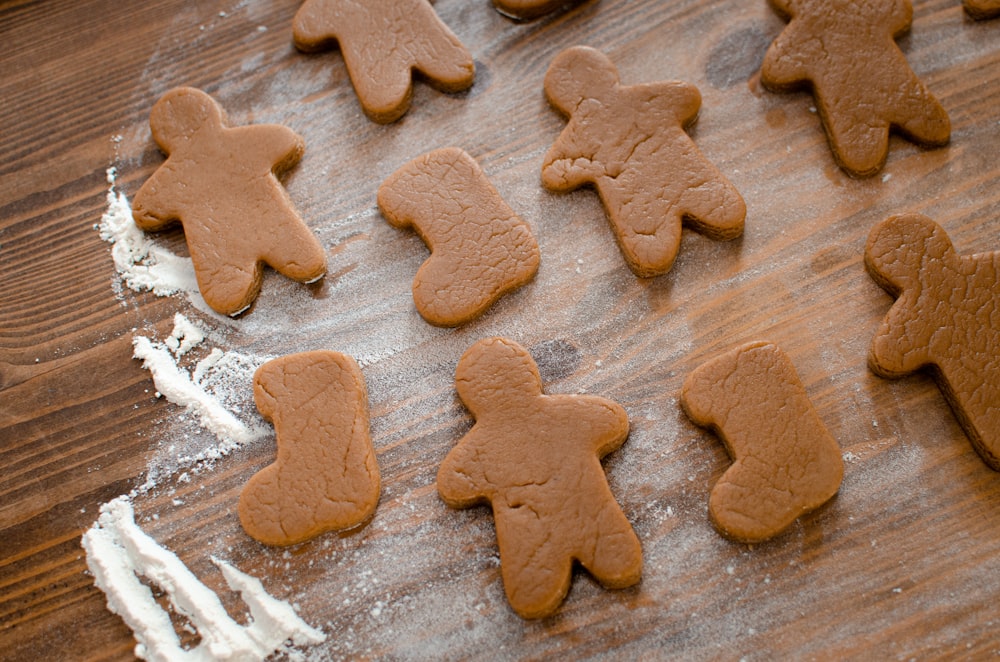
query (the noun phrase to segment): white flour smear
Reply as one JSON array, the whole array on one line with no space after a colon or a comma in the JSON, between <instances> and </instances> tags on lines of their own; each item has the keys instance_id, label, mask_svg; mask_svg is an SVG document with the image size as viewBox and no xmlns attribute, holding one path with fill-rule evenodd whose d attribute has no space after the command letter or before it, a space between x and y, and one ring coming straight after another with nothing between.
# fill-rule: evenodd
<instances>
[{"instance_id":1,"label":"white flour smear","mask_svg":"<svg viewBox=\"0 0 1000 662\"><path fill-rule=\"evenodd\" d=\"M163 296L180 293L197 294L198 288L191 260L177 255L159 245L135 225L130 204L124 193L115 191L117 171L115 167L109 167L106 174L109 187L107 195L108 208L102 217L98 228L102 239L112 244L111 250L116 269L127 286L138 292L149 290L158 295Z\"/></svg>"},{"instance_id":2,"label":"white flour smear","mask_svg":"<svg viewBox=\"0 0 1000 662\"><path fill-rule=\"evenodd\" d=\"M142 361L144 368L150 371L158 395L183 408L187 414L177 418L183 421L187 415L193 416L200 427L212 436L172 434L165 448L151 461L146 484L141 489L145 491L154 486L157 478L192 464L219 459L239 447L267 436L271 431L254 409L252 402L252 376L264 359L214 348L189 371L181 365L180 359L203 342L206 333L178 312L175 316L173 333L163 343L141 335L133 337L134 357Z\"/></svg>"},{"instance_id":3,"label":"white flour smear","mask_svg":"<svg viewBox=\"0 0 1000 662\"><path fill-rule=\"evenodd\" d=\"M243 573L224 561L213 558L231 589L238 592L251 611L251 622L243 627L229 616L216 594L199 581L176 555L158 544L135 524L132 505L127 498L121 497L101 507L100 518L83 537L82 544L87 553L87 563L97 586L105 592L110 610L120 616L133 631L138 642L134 653L139 657L150 661L169 660L263 660L276 651L283 650L288 639L298 646L318 644L326 639L325 635L302 620L288 603L275 599L264 590L259 580ZM191 621L201 638L200 644L188 650L183 648L166 611L159 607L149 587L140 582L139 576L145 577L166 591L173 609Z\"/></svg>"}]
</instances>

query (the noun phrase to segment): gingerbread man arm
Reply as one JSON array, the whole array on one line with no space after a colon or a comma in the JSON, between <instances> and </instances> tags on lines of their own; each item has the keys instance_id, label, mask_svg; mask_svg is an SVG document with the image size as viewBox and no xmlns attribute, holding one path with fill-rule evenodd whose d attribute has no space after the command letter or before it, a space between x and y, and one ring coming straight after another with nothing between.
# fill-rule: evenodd
<instances>
[{"instance_id":1,"label":"gingerbread man arm","mask_svg":"<svg viewBox=\"0 0 1000 662\"><path fill-rule=\"evenodd\" d=\"M145 231L159 231L181 220L180 210L173 203L176 199L176 195L178 188L177 178L172 168L164 164L143 184L135 195L132 202L132 209L133 219L137 227Z\"/></svg>"},{"instance_id":2,"label":"gingerbread man arm","mask_svg":"<svg viewBox=\"0 0 1000 662\"><path fill-rule=\"evenodd\" d=\"M249 158L257 159L262 168L270 168L275 175L280 175L294 166L301 158L305 150L305 143L302 137L288 127L272 124L250 125L224 129Z\"/></svg>"},{"instance_id":3,"label":"gingerbread man arm","mask_svg":"<svg viewBox=\"0 0 1000 662\"><path fill-rule=\"evenodd\" d=\"M466 508L488 500L490 493L489 487L484 475L476 444L475 429L467 435L449 452L441 466L437 475L438 492L445 503L454 508Z\"/></svg>"},{"instance_id":4,"label":"gingerbread man arm","mask_svg":"<svg viewBox=\"0 0 1000 662\"><path fill-rule=\"evenodd\" d=\"M918 315L918 302L923 285L920 274L925 260L938 260L956 256L952 244L942 229L930 219L916 213L892 217L874 227L869 236L865 250L865 265L871 276L879 286L898 298L889 311L874 337L869 354L869 365L875 373L887 377L896 377L910 373L931 362L929 353L930 339L925 333L911 334L913 328L932 329L936 325L913 325Z\"/></svg>"}]
</instances>

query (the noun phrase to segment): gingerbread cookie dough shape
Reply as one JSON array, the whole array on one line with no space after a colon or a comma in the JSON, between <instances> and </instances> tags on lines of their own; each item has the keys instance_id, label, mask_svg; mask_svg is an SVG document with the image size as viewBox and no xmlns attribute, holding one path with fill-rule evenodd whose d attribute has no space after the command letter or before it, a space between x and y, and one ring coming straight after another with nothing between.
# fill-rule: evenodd
<instances>
[{"instance_id":1,"label":"gingerbread cookie dough shape","mask_svg":"<svg viewBox=\"0 0 1000 662\"><path fill-rule=\"evenodd\" d=\"M971 17L977 20L982 20L1000 16L1000 0L964 0L963 4L966 11Z\"/></svg>"},{"instance_id":2,"label":"gingerbread cookie dough shape","mask_svg":"<svg viewBox=\"0 0 1000 662\"><path fill-rule=\"evenodd\" d=\"M402 166L381 185L377 193L378 206L389 223L401 229L412 227L431 249L431 256L417 271L412 288L415 305L422 316L431 324L448 327L460 325L477 317L503 295L529 282L537 271L540 259L538 244L529 226L510 209L473 159L460 148L442 148L428 153Z\"/></svg>"},{"instance_id":3,"label":"gingerbread cookie dough shape","mask_svg":"<svg viewBox=\"0 0 1000 662\"><path fill-rule=\"evenodd\" d=\"M206 302L218 313L236 315L249 307L260 292L264 263L291 279L308 284L322 278L326 271L326 252L296 212L277 175L297 163L304 150L303 140L288 128L272 124L228 128L223 110L209 95L197 89L183 87L171 90L154 105L149 119L154 139L168 158L143 185L133 199L133 215L136 226L145 231L158 231L176 222L181 222L201 293Z\"/></svg>"},{"instance_id":4,"label":"gingerbread cookie dough shape","mask_svg":"<svg viewBox=\"0 0 1000 662\"><path fill-rule=\"evenodd\" d=\"M537 366L527 351L510 340L491 338L478 341L461 357L456 372L457 392L476 420L475 425L448 454L436 477L440 496L450 507L463 508L482 503L491 503L495 520L504 588L512 608L523 618L540 618L554 613L569 590L573 560L578 561L607 588L623 588L640 581L642 560L640 543L610 490L599 458L623 445L630 429L625 411L613 401L594 396L544 394Z\"/></svg>"},{"instance_id":5,"label":"gingerbread cookie dough shape","mask_svg":"<svg viewBox=\"0 0 1000 662\"><path fill-rule=\"evenodd\" d=\"M495 8L504 15L521 20L526 20L538 17L551 12L566 5L580 2L580 0L493 0Z\"/></svg>"},{"instance_id":6,"label":"gingerbread cookie dough shape","mask_svg":"<svg viewBox=\"0 0 1000 662\"><path fill-rule=\"evenodd\" d=\"M366 390L362 374L353 359L337 352L319 350L285 356L268 362L258 369L253 379L255 402L262 415L274 423L278 448L276 461L253 476L245 486L240 496L238 511L243 528L252 538L269 545L290 545L305 541L327 531L352 528L366 522L374 513L380 493L380 475L369 433L369 418Z\"/></svg>"},{"instance_id":7,"label":"gingerbread cookie dough shape","mask_svg":"<svg viewBox=\"0 0 1000 662\"><path fill-rule=\"evenodd\" d=\"M912 141L931 147L946 145L952 131L948 115L924 84L914 74L894 39L909 30L913 14L909 0L770 0L771 4L789 23L767 51L761 71L761 82L770 89L780 91L811 87L834 157L842 169L857 177L870 176L881 170L889 151L889 131L894 128Z\"/></svg>"},{"instance_id":8,"label":"gingerbread cookie dough shape","mask_svg":"<svg viewBox=\"0 0 1000 662\"><path fill-rule=\"evenodd\" d=\"M754 342L742 346L702 365L689 375L683 384L681 402L686 413L697 425L710 428L719 434L734 462L712 489L709 502L709 515L716 528L728 537L741 542L759 542L776 536L801 516L821 506L837 493L843 477L843 463L839 447L819 418L789 358L775 344Z\"/></svg>"},{"instance_id":9,"label":"gingerbread cookie dough shape","mask_svg":"<svg viewBox=\"0 0 1000 662\"><path fill-rule=\"evenodd\" d=\"M621 86L616 68L605 55L589 47L573 47L559 54L549 68L543 86L551 104L569 118L568 124L546 155L542 170L542 185L553 191L567 192L589 183L595 187L603 202L619 246L631 270L639 277L653 277L669 271L680 248L682 221L715 240L733 239L742 233L746 211L744 200L730 182L702 155L684 129L696 119L702 101L697 88L682 82L663 82L629 86Z\"/></svg>"},{"instance_id":10,"label":"gingerbread cookie dough shape","mask_svg":"<svg viewBox=\"0 0 1000 662\"><path fill-rule=\"evenodd\" d=\"M930 368L944 395L977 451L989 467L1000 471L1000 252L963 256L957 254L947 234L937 223L919 213L890 217L872 229L865 248L865 264L872 278L885 290L897 298L879 328L871 345L868 362L872 371L883 377L894 378L910 374L924 367Z\"/></svg>"},{"instance_id":11,"label":"gingerbread cookie dough shape","mask_svg":"<svg viewBox=\"0 0 1000 662\"><path fill-rule=\"evenodd\" d=\"M909 30L912 17L910 0L769 0L775 10L790 22L770 46L761 69L762 84L776 92L811 86L835 159L851 175L861 177L873 175L881 169L887 157L889 131L893 127L912 141L928 146L942 146L950 140L950 122L945 110L910 68L894 39Z\"/></svg>"},{"instance_id":12,"label":"gingerbread cookie dough shape","mask_svg":"<svg viewBox=\"0 0 1000 662\"><path fill-rule=\"evenodd\" d=\"M429 83L445 92L456 92L469 88L474 80L475 69L473 57L437 15L427 0L305 0L292 21L295 46L305 52L321 51L334 42L339 44L351 80L363 109L373 121L389 124L400 118L409 108L412 92L412 71L423 73Z\"/></svg>"}]
</instances>

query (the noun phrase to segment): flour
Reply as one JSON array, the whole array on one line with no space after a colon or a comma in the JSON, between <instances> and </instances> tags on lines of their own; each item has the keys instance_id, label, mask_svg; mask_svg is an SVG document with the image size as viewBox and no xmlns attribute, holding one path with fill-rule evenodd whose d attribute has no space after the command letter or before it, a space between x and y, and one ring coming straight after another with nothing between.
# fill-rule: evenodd
<instances>
[{"instance_id":1,"label":"flour","mask_svg":"<svg viewBox=\"0 0 1000 662\"><path fill-rule=\"evenodd\" d=\"M249 405L252 376L264 359L215 348L189 372L178 362L181 358L204 341L206 333L178 312L175 316L172 334L163 343L139 334L133 338L134 357L142 361L144 368L150 371L158 395L197 418L199 426L215 437L206 443L197 438L188 444L179 444L175 438L167 448L167 453L151 463L150 475L169 473L189 464L222 458L233 450L270 434L270 429Z\"/></svg>"},{"instance_id":2,"label":"flour","mask_svg":"<svg viewBox=\"0 0 1000 662\"><path fill-rule=\"evenodd\" d=\"M107 207L98 227L101 238L113 245L111 251L117 272L128 287L138 292L147 290L161 296L183 293L191 295L199 292L191 260L177 255L159 245L135 225L130 204L124 193L115 191L117 172L116 167L109 167L106 172L109 185L107 196Z\"/></svg>"},{"instance_id":3,"label":"flour","mask_svg":"<svg viewBox=\"0 0 1000 662\"><path fill-rule=\"evenodd\" d=\"M252 619L250 625L242 626L230 617L217 596L196 578L177 556L158 544L135 524L132 503L124 496L102 506L100 518L83 537L82 544L87 553L87 563L97 586L105 592L110 610L120 616L133 631L138 642L134 651L138 657L149 660L261 660L281 649L289 638L299 646L322 643L327 637L301 620L290 605L269 595L259 580L243 573L224 561L212 557L231 589L239 592L251 611ZM140 581L139 576L144 576L167 591L173 609L189 619L201 637L200 643L189 651L182 648L169 616L157 603L150 589Z\"/></svg>"}]
</instances>

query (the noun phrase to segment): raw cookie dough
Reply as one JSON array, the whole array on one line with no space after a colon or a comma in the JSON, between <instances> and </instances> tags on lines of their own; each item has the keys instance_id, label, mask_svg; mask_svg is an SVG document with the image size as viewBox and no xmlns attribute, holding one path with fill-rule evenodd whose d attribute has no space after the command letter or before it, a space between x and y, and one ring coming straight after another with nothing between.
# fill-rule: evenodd
<instances>
[{"instance_id":1,"label":"raw cookie dough","mask_svg":"<svg viewBox=\"0 0 1000 662\"><path fill-rule=\"evenodd\" d=\"M539 266L540 256L537 242L529 226L510 209L473 159L460 148L444 148L427 153L401 167L380 186L377 197L379 207L387 221L398 228L413 228L428 246L432 254L417 271L412 288L416 308L427 321L438 326L457 326L478 317L500 297L532 280Z\"/></svg>"},{"instance_id":2,"label":"raw cookie dough","mask_svg":"<svg viewBox=\"0 0 1000 662\"><path fill-rule=\"evenodd\" d=\"M568 593L574 558L606 587L622 588L640 581L642 561L640 543L610 490L599 459L623 445L629 430L627 415L617 403L592 395L544 395L537 366L528 352L516 343L498 337L478 341L461 357L456 372L456 389L476 420L475 425L448 454L437 475L438 492L447 504L458 509L490 502L494 514L504 588L512 608L523 618L538 618L553 614Z\"/></svg>"},{"instance_id":3,"label":"raw cookie dough","mask_svg":"<svg viewBox=\"0 0 1000 662\"><path fill-rule=\"evenodd\" d=\"M792 524L796 518L821 506L837 493L843 477L843 464L840 449L819 418L789 358L775 344L753 341L702 365L689 375L683 385L681 400L685 412L697 425L711 428L721 437L734 462L712 489L709 502L709 515L716 528L730 539L750 543L762 541L775 536Z\"/></svg>"},{"instance_id":4,"label":"raw cookie dough","mask_svg":"<svg viewBox=\"0 0 1000 662\"><path fill-rule=\"evenodd\" d=\"M602 53L589 47L574 47L560 53L550 66L543 85L550 103L570 120L545 157L542 172L542 184L552 191L570 191L589 183L595 186L605 207L617 241L627 264L638 277L650 277L669 272L680 246L682 221L713 239L732 239L743 233L746 205L737 190L699 151L684 129L696 119L702 99L696 87L680 82L661 82L630 86L621 86L615 65Z\"/></svg>"},{"instance_id":5,"label":"raw cookie dough","mask_svg":"<svg viewBox=\"0 0 1000 662\"><path fill-rule=\"evenodd\" d=\"M493 0L494 5L500 13L518 19L525 20L538 17L568 4L573 4L575 0Z\"/></svg>"},{"instance_id":6,"label":"raw cookie dough","mask_svg":"<svg viewBox=\"0 0 1000 662\"><path fill-rule=\"evenodd\" d=\"M374 513L380 494L380 475L369 433L368 403L364 379L354 360L338 352L318 350L276 358L260 366L254 377L254 394L257 407L263 416L274 423L278 445L276 461L253 476L245 486L240 496L238 511L244 530L260 542L271 545L289 545L305 541L326 531L351 528L367 521Z\"/></svg>"},{"instance_id":7,"label":"raw cookie dough","mask_svg":"<svg viewBox=\"0 0 1000 662\"><path fill-rule=\"evenodd\" d=\"M297 213L276 175L296 164L304 151L304 141L288 128L277 125L256 125L228 128L223 110L208 94L196 89L184 87L171 90L153 106L150 119L153 137L168 158L143 185L133 199L133 216L137 227L147 231L160 230L178 221L182 224L201 294L207 303L218 313L236 315L249 307L260 292L263 263L294 280L307 283L323 278L327 267L325 250Z\"/></svg>"},{"instance_id":8,"label":"raw cookie dough","mask_svg":"<svg viewBox=\"0 0 1000 662\"><path fill-rule=\"evenodd\" d=\"M407 112L411 100L413 70L422 73L430 84L446 92L465 90L474 83L475 68L472 56L440 18L427 0L305 0L292 21L295 46L305 52L321 51L334 42L338 43L349 75L363 109L373 121L390 124Z\"/></svg>"},{"instance_id":9,"label":"raw cookie dough","mask_svg":"<svg viewBox=\"0 0 1000 662\"><path fill-rule=\"evenodd\" d=\"M865 264L872 278L884 289L897 298L876 333L869 354L869 367L878 375L891 378L907 375L923 367L930 368L948 402L982 459L993 469L1000 470L1000 251L966 256L957 254L946 232L933 220L918 214L893 216L877 225L870 233L865 250Z\"/></svg>"},{"instance_id":10,"label":"raw cookie dough","mask_svg":"<svg viewBox=\"0 0 1000 662\"><path fill-rule=\"evenodd\" d=\"M811 86L835 159L843 169L854 176L869 176L881 170L887 157L889 130L893 127L910 140L929 146L942 146L950 140L950 121L945 110L913 72L894 39L909 30L913 8L908 0L769 0L775 10L790 22L768 49L761 71L761 81L768 88L779 91Z\"/></svg>"},{"instance_id":11,"label":"raw cookie dough","mask_svg":"<svg viewBox=\"0 0 1000 662\"><path fill-rule=\"evenodd\" d=\"M975 19L980 20L992 18L1000 16L1000 0L964 0L963 4L967 13Z\"/></svg>"}]
</instances>

